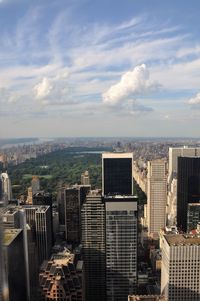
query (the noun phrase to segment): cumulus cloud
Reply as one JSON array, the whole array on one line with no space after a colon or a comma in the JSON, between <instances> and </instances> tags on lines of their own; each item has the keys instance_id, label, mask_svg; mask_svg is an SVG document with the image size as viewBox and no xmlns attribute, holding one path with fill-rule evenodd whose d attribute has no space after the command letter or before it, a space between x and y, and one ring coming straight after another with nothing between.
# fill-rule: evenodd
<instances>
[{"instance_id":1,"label":"cumulus cloud","mask_svg":"<svg viewBox=\"0 0 200 301\"><path fill-rule=\"evenodd\" d=\"M68 75L68 73L69 72L65 71L58 74L54 77L48 78L50 77L43 77L40 82L36 84L33 88L34 95L35 99L41 101L42 104L62 104L66 103L67 99L69 96L69 89L67 81Z\"/></svg>"},{"instance_id":2,"label":"cumulus cloud","mask_svg":"<svg viewBox=\"0 0 200 301\"><path fill-rule=\"evenodd\" d=\"M141 95L152 89L156 86L155 83L151 82L149 78L149 72L145 64L144 64L136 66L132 71L129 71L122 75L120 81L116 84L110 87L107 92L106 92L102 95L103 99L103 103L111 105L116 105L127 100L128 99Z\"/></svg>"},{"instance_id":3,"label":"cumulus cloud","mask_svg":"<svg viewBox=\"0 0 200 301\"><path fill-rule=\"evenodd\" d=\"M194 97L190 99L189 99L188 103L192 105L195 105L200 104L200 92L198 93L196 93L198 94Z\"/></svg>"},{"instance_id":4,"label":"cumulus cloud","mask_svg":"<svg viewBox=\"0 0 200 301\"><path fill-rule=\"evenodd\" d=\"M49 95L53 88L53 86L51 82L48 78L44 77L41 82L36 85L35 86L34 88L35 96L37 99L41 99L45 98Z\"/></svg>"}]
</instances>

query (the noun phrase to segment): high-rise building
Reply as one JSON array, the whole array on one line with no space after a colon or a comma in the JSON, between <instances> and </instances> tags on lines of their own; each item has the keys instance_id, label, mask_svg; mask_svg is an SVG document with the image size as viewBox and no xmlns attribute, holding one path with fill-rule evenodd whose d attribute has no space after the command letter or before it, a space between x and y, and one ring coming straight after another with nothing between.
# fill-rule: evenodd
<instances>
[{"instance_id":1,"label":"high-rise building","mask_svg":"<svg viewBox=\"0 0 200 301\"><path fill-rule=\"evenodd\" d=\"M35 293L36 293L37 285L37 276L38 271L37 268L38 264L36 254L36 247L32 237L30 228L26 222L26 217L25 212L21 206L13 206L9 205L2 210L2 218L3 224L5 229L22 229L23 237L23 249L25 261L26 275L27 298L27 300L29 300L34 301L36 296Z\"/></svg>"},{"instance_id":2,"label":"high-rise building","mask_svg":"<svg viewBox=\"0 0 200 301\"><path fill-rule=\"evenodd\" d=\"M170 186L173 179L177 177L178 163L178 157L196 157L200 156L200 148L198 147L189 147L185 146L183 147L170 147L169 150L169 170L168 175L169 173L168 180L169 188L170 190Z\"/></svg>"},{"instance_id":3,"label":"high-rise building","mask_svg":"<svg viewBox=\"0 0 200 301\"><path fill-rule=\"evenodd\" d=\"M106 278L105 245L105 207L103 199L101 195L98 191L91 191L87 196L85 201L82 207L81 213L82 231L82 249L85 268L86 297L86 301L101 301L105 300L106 294Z\"/></svg>"},{"instance_id":4,"label":"high-rise building","mask_svg":"<svg viewBox=\"0 0 200 301\"><path fill-rule=\"evenodd\" d=\"M74 300L79 301L84 301L84 268L83 261L76 259L75 255L71 253L66 249L62 252L57 254L53 254L50 260L45 260L41 266L39 278L40 288L40 294L39 301L70 301Z\"/></svg>"},{"instance_id":5,"label":"high-rise building","mask_svg":"<svg viewBox=\"0 0 200 301\"><path fill-rule=\"evenodd\" d=\"M180 234L169 234L167 235L163 235L160 240L162 252L161 285L161 293L165 295L169 301L200 301L200 238L198 235Z\"/></svg>"},{"instance_id":6,"label":"high-rise building","mask_svg":"<svg viewBox=\"0 0 200 301\"><path fill-rule=\"evenodd\" d=\"M38 263L41 264L43 260L48 259L51 253L52 243L52 223L50 206L30 205L24 205L23 208L25 210L27 223L29 225L36 243L37 252L38 258Z\"/></svg>"},{"instance_id":7,"label":"high-rise building","mask_svg":"<svg viewBox=\"0 0 200 301\"><path fill-rule=\"evenodd\" d=\"M187 231L188 233L193 230L196 230L198 225L200 221L200 203L190 203L188 204L187 217Z\"/></svg>"},{"instance_id":8,"label":"high-rise building","mask_svg":"<svg viewBox=\"0 0 200 301\"><path fill-rule=\"evenodd\" d=\"M5 263L4 261L6 271L8 291L7 292L9 301L16 301L27 300L27 296L26 289L27 289L26 276L25 260L23 242L23 236L22 229L5 229L3 244L4 246L4 257Z\"/></svg>"},{"instance_id":9,"label":"high-rise building","mask_svg":"<svg viewBox=\"0 0 200 301\"><path fill-rule=\"evenodd\" d=\"M82 173L81 176L81 184L84 185L90 185L90 180L89 173L90 172L86 171Z\"/></svg>"},{"instance_id":10,"label":"high-rise building","mask_svg":"<svg viewBox=\"0 0 200 301\"><path fill-rule=\"evenodd\" d=\"M177 227L181 230L185 232L187 231L187 225L188 203L200 203L200 157L178 157L178 163L177 186Z\"/></svg>"},{"instance_id":11,"label":"high-rise building","mask_svg":"<svg viewBox=\"0 0 200 301\"><path fill-rule=\"evenodd\" d=\"M64 199L65 204L64 208L65 212L65 232L66 240L74 245L76 245L80 244L81 240L81 208L86 196L90 189L90 185L75 185L65 190L65 201Z\"/></svg>"},{"instance_id":12,"label":"high-rise building","mask_svg":"<svg viewBox=\"0 0 200 301\"><path fill-rule=\"evenodd\" d=\"M167 162L163 160L156 160L152 161L148 161L147 188L147 219L148 235L158 239L158 234L161 228L165 227L166 219L167 192Z\"/></svg>"},{"instance_id":13,"label":"high-rise building","mask_svg":"<svg viewBox=\"0 0 200 301\"><path fill-rule=\"evenodd\" d=\"M2 198L4 199L4 203L7 204L10 199L11 201L12 197L12 193L11 182L7 172L3 172L5 173L1 173L0 177L1 181L0 183L1 183Z\"/></svg>"},{"instance_id":14,"label":"high-rise building","mask_svg":"<svg viewBox=\"0 0 200 301\"><path fill-rule=\"evenodd\" d=\"M35 194L39 192L40 190L40 181L38 176L33 176L32 178L31 185L33 194Z\"/></svg>"},{"instance_id":15,"label":"high-rise building","mask_svg":"<svg viewBox=\"0 0 200 301\"><path fill-rule=\"evenodd\" d=\"M133 164L133 154L131 153L103 153L102 156L102 191L103 195L115 195L113 194L122 195L132 195L133 193L133 176L132 172Z\"/></svg>"},{"instance_id":16,"label":"high-rise building","mask_svg":"<svg viewBox=\"0 0 200 301\"><path fill-rule=\"evenodd\" d=\"M124 196L116 195L114 196L109 196L105 197L106 219L106 279L107 301L123 301L127 300L127 296L136 292L137 280L137 221L138 223L137 214L137 197L131 196Z\"/></svg>"}]
</instances>

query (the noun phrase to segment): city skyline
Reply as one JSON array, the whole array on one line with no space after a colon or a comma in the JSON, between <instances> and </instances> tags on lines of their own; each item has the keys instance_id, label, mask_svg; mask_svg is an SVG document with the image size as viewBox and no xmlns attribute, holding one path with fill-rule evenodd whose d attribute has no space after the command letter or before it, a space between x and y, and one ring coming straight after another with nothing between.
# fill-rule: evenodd
<instances>
[{"instance_id":1,"label":"city skyline","mask_svg":"<svg viewBox=\"0 0 200 301\"><path fill-rule=\"evenodd\" d=\"M200 113L199 67L200 63L200 38L198 30L198 14L200 7L199 1L184 2L180 0L163 2L157 0L145 1L105 1L78 0L74 1L54 0L44 1L0 0L0 99L1 111L0 126L7 129L1 132L0 138L12 137L85 136L119 136L148 136L197 137Z\"/></svg>"}]
</instances>

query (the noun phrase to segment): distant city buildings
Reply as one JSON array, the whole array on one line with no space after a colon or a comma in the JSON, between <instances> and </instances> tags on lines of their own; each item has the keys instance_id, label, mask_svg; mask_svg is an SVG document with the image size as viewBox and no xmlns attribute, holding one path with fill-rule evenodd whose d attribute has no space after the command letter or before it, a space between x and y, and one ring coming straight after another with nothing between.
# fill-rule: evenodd
<instances>
[{"instance_id":1,"label":"distant city buildings","mask_svg":"<svg viewBox=\"0 0 200 301\"><path fill-rule=\"evenodd\" d=\"M198 235L180 234L169 234L161 236L162 261L161 280L161 293L165 295L169 301L199 301L200 297L200 238Z\"/></svg>"},{"instance_id":2,"label":"distant city buildings","mask_svg":"<svg viewBox=\"0 0 200 301\"><path fill-rule=\"evenodd\" d=\"M148 235L158 239L158 234L161 228L165 227L166 219L166 215L167 193L167 162L164 160L156 160L152 161L148 161L147 188L147 219Z\"/></svg>"}]
</instances>

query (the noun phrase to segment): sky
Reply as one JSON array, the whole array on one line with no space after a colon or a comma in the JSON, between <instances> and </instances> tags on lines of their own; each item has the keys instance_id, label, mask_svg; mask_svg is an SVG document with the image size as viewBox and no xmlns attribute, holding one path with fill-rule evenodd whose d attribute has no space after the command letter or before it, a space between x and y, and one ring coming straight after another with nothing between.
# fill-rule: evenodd
<instances>
[{"instance_id":1,"label":"sky","mask_svg":"<svg viewBox=\"0 0 200 301\"><path fill-rule=\"evenodd\" d=\"M164 137L200 137L200 0L185 1L179 0L77 0L0 0L0 138L21 137L72 137L93 136Z\"/></svg>"}]
</instances>

